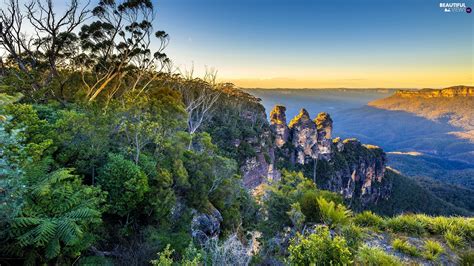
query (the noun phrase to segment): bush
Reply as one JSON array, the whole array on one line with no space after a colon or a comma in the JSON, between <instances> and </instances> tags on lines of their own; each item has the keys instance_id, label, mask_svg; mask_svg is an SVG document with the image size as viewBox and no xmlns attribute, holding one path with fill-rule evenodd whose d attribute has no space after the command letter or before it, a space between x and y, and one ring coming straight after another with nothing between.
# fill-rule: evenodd
<instances>
[{"instance_id":1,"label":"bush","mask_svg":"<svg viewBox=\"0 0 474 266\"><path fill-rule=\"evenodd\" d=\"M397 266L402 264L400 260L394 256L386 253L382 250L378 248L368 247L369 246L364 246L359 249L359 251L355 260L355 265L384 266Z\"/></svg>"},{"instance_id":2,"label":"bush","mask_svg":"<svg viewBox=\"0 0 474 266\"><path fill-rule=\"evenodd\" d=\"M361 228L355 225L351 224L343 227L341 231L342 236L344 237L347 242L347 244L352 252L356 251L359 247L363 238L364 238L364 233Z\"/></svg>"},{"instance_id":3,"label":"bush","mask_svg":"<svg viewBox=\"0 0 474 266\"><path fill-rule=\"evenodd\" d=\"M306 237L304 237L298 234L296 238L292 239L291 243L288 249L290 253L289 260L292 265L345 265L350 264L352 255L344 238L337 236L331 238L329 230L327 227L317 227L316 232Z\"/></svg>"},{"instance_id":4,"label":"bush","mask_svg":"<svg viewBox=\"0 0 474 266\"><path fill-rule=\"evenodd\" d=\"M140 168L131 161L126 159L122 156L117 154L110 154L109 157L108 162L101 170L97 179L103 190L108 192L108 196L109 212L123 217L134 211L137 206L141 203L144 198L145 193L148 191L148 178Z\"/></svg>"},{"instance_id":5,"label":"bush","mask_svg":"<svg viewBox=\"0 0 474 266\"><path fill-rule=\"evenodd\" d=\"M459 254L459 265L466 266L470 266L474 265L474 250L471 249L471 250L466 251Z\"/></svg>"},{"instance_id":6,"label":"bush","mask_svg":"<svg viewBox=\"0 0 474 266\"><path fill-rule=\"evenodd\" d=\"M333 228L338 227L336 226L344 225L349 223L349 219L351 212L344 205L340 204L336 205L333 201L326 201L323 197L319 197L317 201L320 209L321 217L322 221L326 224Z\"/></svg>"},{"instance_id":7,"label":"bush","mask_svg":"<svg viewBox=\"0 0 474 266\"><path fill-rule=\"evenodd\" d=\"M369 227L375 227L380 228L382 227L384 222L383 218L375 214L370 211L365 211L363 212L358 214L353 218L354 223L360 226Z\"/></svg>"},{"instance_id":8,"label":"bush","mask_svg":"<svg viewBox=\"0 0 474 266\"><path fill-rule=\"evenodd\" d=\"M400 239L396 238L392 243L392 245L395 250L399 251L408 255L416 257L420 255L419 252L416 247L410 244L407 240Z\"/></svg>"},{"instance_id":9,"label":"bush","mask_svg":"<svg viewBox=\"0 0 474 266\"><path fill-rule=\"evenodd\" d=\"M426 240L425 242L423 255L424 257L425 258L429 260L437 260L440 254L441 255L444 251L444 250L441 244L435 241L431 240Z\"/></svg>"},{"instance_id":10,"label":"bush","mask_svg":"<svg viewBox=\"0 0 474 266\"><path fill-rule=\"evenodd\" d=\"M386 224L386 226L390 229L395 232L401 232L409 234L420 235L424 234L426 232L424 224L420 221L413 215L401 215L389 219Z\"/></svg>"},{"instance_id":11,"label":"bush","mask_svg":"<svg viewBox=\"0 0 474 266\"><path fill-rule=\"evenodd\" d=\"M201 264L202 260L202 255L191 243L186 250L181 261L179 262L175 262L172 256L173 256L174 250L170 248L169 243L163 251L158 253L158 259L150 261L151 265L156 266L170 266L174 264L189 266L197 266Z\"/></svg>"},{"instance_id":12,"label":"bush","mask_svg":"<svg viewBox=\"0 0 474 266\"><path fill-rule=\"evenodd\" d=\"M305 192L299 202L301 207L301 210L304 215L306 219L306 222L309 222L316 223L321 221L319 207L317 200L318 198L318 194L314 191L307 191L306 194Z\"/></svg>"}]
</instances>

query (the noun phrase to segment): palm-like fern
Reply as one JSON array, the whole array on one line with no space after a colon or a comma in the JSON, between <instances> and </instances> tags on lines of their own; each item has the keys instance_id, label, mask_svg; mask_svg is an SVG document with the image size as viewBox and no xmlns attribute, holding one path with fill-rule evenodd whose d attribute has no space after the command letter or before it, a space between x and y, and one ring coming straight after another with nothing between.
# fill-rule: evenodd
<instances>
[{"instance_id":1,"label":"palm-like fern","mask_svg":"<svg viewBox=\"0 0 474 266\"><path fill-rule=\"evenodd\" d=\"M332 228L349 223L349 218L351 214L351 211L347 209L343 204L337 204L332 201L326 201L323 197L319 197L317 200L320 210L321 218L324 223L328 225Z\"/></svg>"},{"instance_id":2,"label":"palm-like fern","mask_svg":"<svg viewBox=\"0 0 474 266\"><path fill-rule=\"evenodd\" d=\"M19 215L12 220L12 231L15 237L15 246L22 251L29 251L33 250L46 260L50 260L60 255L76 255L82 248L91 243L84 243L91 239L88 235L92 227L100 222L100 212L98 206L103 199L97 189L82 185L78 177L72 174L70 169L61 169L45 175L43 171L33 171L24 178L26 187L23 193L24 204Z\"/></svg>"}]
</instances>

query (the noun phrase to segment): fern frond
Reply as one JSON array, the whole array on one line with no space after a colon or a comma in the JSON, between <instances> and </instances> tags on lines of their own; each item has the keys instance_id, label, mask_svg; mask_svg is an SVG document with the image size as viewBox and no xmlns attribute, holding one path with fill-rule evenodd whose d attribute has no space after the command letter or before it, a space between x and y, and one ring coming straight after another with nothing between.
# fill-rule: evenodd
<instances>
[{"instance_id":1,"label":"fern frond","mask_svg":"<svg viewBox=\"0 0 474 266\"><path fill-rule=\"evenodd\" d=\"M43 246L53 238L56 232L57 227L55 223L49 220L45 220L33 230L36 236L34 240L36 246Z\"/></svg>"},{"instance_id":2,"label":"fern frond","mask_svg":"<svg viewBox=\"0 0 474 266\"><path fill-rule=\"evenodd\" d=\"M13 220L12 226L15 228L22 228L37 225L41 223L42 221L42 219L41 218L31 217L18 217Z\"/></svg>"},{"instance_id":3,"label":"fern frond","mask_svg":"<svg viewBox=\"0 0 474 266\"><path fill-rule=\"evenodd\" d=\"M75 225L73 221L67 220L63 220L58 223L57 237L67 245L70 245L74 243L77 237L75 233L74 225Z\"/></svg>"},{"instance_id":4,"label":"fern frond","mask_svg":"<svg viewBox=\"0 0 474 266\"><path fill-rule=\"evenodd\" d=\"M57 257L59 254L61 249L59 240L56 238L49 242L45 250L45 255L47 259L51 259Z\"/></svg>"},{"instance_id":5,"label":"fern frond","mask_svg":"<svg viewBox=\"0 0 474 266\"><path fill-rule=\"evenodd\" d=\"M75 219L87 219L96 217L100 215L100 212L97 211L86 207L81 207L83 208L76 209L69 212L64 215L64 217Z\"/></svg>"}]
</instances>

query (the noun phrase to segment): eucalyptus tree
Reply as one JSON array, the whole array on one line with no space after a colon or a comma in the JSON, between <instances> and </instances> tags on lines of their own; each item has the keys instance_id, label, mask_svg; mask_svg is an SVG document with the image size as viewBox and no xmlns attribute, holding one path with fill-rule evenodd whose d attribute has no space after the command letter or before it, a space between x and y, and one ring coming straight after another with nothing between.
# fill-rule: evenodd
<instances>
[{"instance_id":1,"label":"eucalyptus tree","mask_svg":"<svg viewBox=\"0 0 474 266\"><path fill-rule=\"evenodd\" d=\"M89 2L82 3L77 0L70 0L66 8L60 11L56 8L52 0L32 0L22 5L18 0L9 0L0 11L0 47L6 54L6 62L2 60L3 68L2 73L7 69L12 69L16 78L27 85L24 93L29 96L42 92L46 92L57 98L54 88L49 87L54 81L61 88L66 84L70 75L60 74L70 67L70 60L78 51L77 38L75 31L89 16ZM19 72L15 73L17 68Z\"/></svg>"},{"instance_id":2,"label":"eucalyptus tree","mask_svg":"<svg viewBox=\"0 0 474 266\"><path fill-rule=\"evenodd\" d=\"M169 60L163 51L166 47L169 39L167 33L163 31L153 31L153 23L155 16L155 11L151 0L135 0L117 1L100 1L92 11L95 20L89 24L83 26L79 34L83 53L76 58L80 68L83 83L86 88L85 96L88 101L93 101L100 96L104 96L108 103L116 94L126 91L137 91L141 93L147 90L152 82L158 78L163 69L169 65ZM158 40L158 45L154 44L153 39Z\"/></svg>"}]
</instances>

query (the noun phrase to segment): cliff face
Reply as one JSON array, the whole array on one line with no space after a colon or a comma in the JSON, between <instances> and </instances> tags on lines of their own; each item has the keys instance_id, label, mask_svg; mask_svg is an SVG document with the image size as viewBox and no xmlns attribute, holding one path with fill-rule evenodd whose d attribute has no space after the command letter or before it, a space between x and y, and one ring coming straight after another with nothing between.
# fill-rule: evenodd
<instances>
[{"instance_id":1,"label":"cliff face","mask_svg":"<svg viewBox=\"0 0 474 266\"><path fill-rule=\"evenodd\" d=\"M261 184L275 179L279 179L280 173L274 166L274 138L270 124L268 123L264 107L260 103L260 99L230 85L223 87L221 96L218 100L211 120L205 124L203 130L211 134L213 142L217 144L222 153L237 160L244 185L248 188L253 188ZM279 117L275 113L275 126L278 127L278 118L285 122L284 110L282 110L283 117ZM283 137L286 132L282 132Z\"/></svg>"},{"instance_id":2,"label":"cliff face","mask_svg":"<svg viewBox=\"0 0 474 266\"><path fill-rule=\"evenodd\" d=\"M390 195L391 184L384 179L386 157L384 152L379 148L371 145L363 145L355 139L349 139L342 141L338 138L332 140L333 121L328 113L319 113L313 121L306 110L302 109L298 115L287 126L281 118L285 116L283 106L276 106L272 113L278 113L279 123L272 122L272 129L275 136L276 156L275 160L285 167L289 167L298 170L304 171L306 176L311 177L317 183L318 187L340 193L347 199L355 199L363 205L376 202ZM285 132L284 137L281 132Z\"/></svg>"},{"instance_id":3,"label":"cliff face","mask_svg":"<svg viewBox=\"0 0 474 266\"><path fill-rule=\"evenodd\" d=\"M400 90L395 93L396 96L408 98L416 97L429 98L435 98L444 97L448 98L457 97L474 97L474 87L459 85L461 86L455 86L443 89L433 89L411 90Z\"/></svg>"},{"instance_id":4,"label":"cliff face","mask_svg":"<svg viewBox=\"0 0 474 266\"><path fill-rule=\"evenodd\" d=\"M455 86L443 89L404 90L397 91L395 94L389 97L372 101L368 105L376 108L388 110L409 112L427 119L443 123L446 122L457 128L451 133L457 136L468 139L474 143L474 111L474 87L466 86Z\"/></svg>"}]
</instances>

